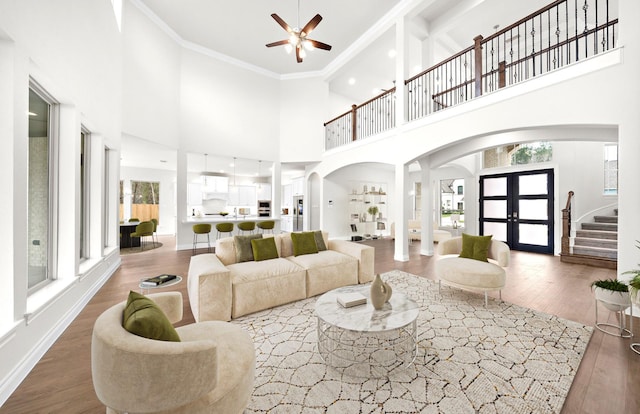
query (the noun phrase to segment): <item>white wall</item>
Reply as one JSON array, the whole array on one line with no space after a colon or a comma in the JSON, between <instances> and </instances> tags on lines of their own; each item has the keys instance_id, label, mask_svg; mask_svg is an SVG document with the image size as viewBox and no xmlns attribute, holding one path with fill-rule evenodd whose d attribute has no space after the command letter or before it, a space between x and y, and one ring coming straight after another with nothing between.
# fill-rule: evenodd
<instances>
[{"instance_id":1,"label":"white wall","mask_svg":"<svg viewBox=\"0 0 640 414\"><path fill-rule=\"evenodd\" d=\"M350 239L352 233L350 228L349 205L349 195L352 191L352 182L384 183L386 186L385 191L387 195L387 235L389 231L395 208L392 201L395 197L394 170L389 165L368 163L348 166L333 173L323 179L323 198L321 202L322 220L322 230L327 231L330 238L337 238ZM364 231L362 223L355 223L358 227L358 234L361 235ZM334 202L329 207L329 201Z\"/></svg>"},{"instance_id":2,"label":"white wall","mask_svg":"<svg viewBox=\"0 0 640 414\"><path fill-rule=\"evenodd\" d=\"M316 161L320 159L324 150L324 128L323 123L327 121L328 91L328 85L319 78L304 78L306 79L287 80L281 82L280 118L280 134L279 138L280 154L279 158L281 162L291 162Z\"/></svg>"},{"instance_id":3,"label":"white wall","mask_svg":"<svg viewBox=\"0 0 640 414\"><path fill-rule=\"evenodd\" d=\"M0 83L2 87L0 111L0 137L4 149L0 166L0 192L10 197L9 207L3 207L3 236L0 242L3 270L0 276L1 295L0 306L0 351L4 356L0 368L0 404L4 402L30 370L117 267L120 263L114 237L106 236L113 243L104 250L102 244L102 204L97 202L90 213L91 257L80 265L78 256L79 178L79 160L80 128L83 124L91 131L95 141L92 167L102 170L104 144L117 151L120 143L122 86L121 38L110 2L102 0L41 2L19 2L0 0ZM31 295L27 291L27 236L24 231L27 210L28 168L28 93L30 76L60 103L59 154L57 159L59 183L57 205L58 215L52 218L60 230L56 272L57 279ZM102 200L103 179L92 173L89 187L92 201ZM110 164L109 186L117 187L118 164Z\"/></svg>"},{"instance_id":4,"label":"white wall","mask_svg":"<svg viewBox=\"0 0 640 414\"><path fill-rule=\"evenodd\" d=\"M180 148L188 152L254 159L277 160L279 156L278 138L280 125L280 103L279 81L188 50L183 50L182 59L180 109Z\"/></svg>"},{"instance_id":5,"label":"white wall","mask_svg":"<svg viewBox=\"0 0 640 414\"><path fill-rule=\"evenodd\" d=\"M123 31L122 35L123 53L123 98L122 102L123 132L138 137L151 140L172 148L177 148L179 141L179 120L180 90L181 48L138 9L129 2L125 0L123 11Z\"/></svg>"}]
</instances>

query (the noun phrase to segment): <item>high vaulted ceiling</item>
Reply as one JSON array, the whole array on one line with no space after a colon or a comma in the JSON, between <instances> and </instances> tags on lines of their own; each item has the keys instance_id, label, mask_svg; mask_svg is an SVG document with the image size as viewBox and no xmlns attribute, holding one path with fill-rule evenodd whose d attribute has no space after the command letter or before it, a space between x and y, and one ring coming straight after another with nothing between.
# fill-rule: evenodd
<instances>
[{"instance_id":1,"label":"high vaulted ceiling","mask_svg":"<svg viewBox=\"0 0 640 414\"><path fill-rule=\"evenodd\" d=\"M321 76L328 82L330 91L345 98L351 104L359 104L394 86L395 72L395 59L388 54L395 46L395 24L401 16L406 16L406 28L415 44L421 45L416 56L410 55L409 77L471 45L476 35L487 36L508 25L549 4L552 0L346 0L299 0L300 5L298 22L298 0L245 0L225 1L203 0L130 0L134 4L184 47L194 49L266 75L281 79L309 76ZM302 63L297 63L294 54L287 55L283 46L267 48L265 44L288 38L287 34L270 15L276 13L291 26L303 26L318 13L324 18L308 37L332 45L332 51L316 50L310 51ZM131 155L123 143L123 165L147 165L148 163ZM175 169L175 160L157 166L167 155L152 156L153 168ZM249 165L248 175L255 170L255 159Z\"/></svg>"}]
</instances>

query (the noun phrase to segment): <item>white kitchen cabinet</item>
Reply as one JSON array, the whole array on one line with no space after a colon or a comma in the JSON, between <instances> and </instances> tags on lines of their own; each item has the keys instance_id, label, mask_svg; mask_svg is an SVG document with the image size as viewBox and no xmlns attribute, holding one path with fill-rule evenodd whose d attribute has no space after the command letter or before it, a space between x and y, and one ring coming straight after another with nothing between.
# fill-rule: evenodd
<instances>
[{"instance_id":1,"label":"white kitchen cabinet","mask_svg":"<svg viewBox=\"0 0 640 414\"><path fill-rule=\"evenodd\" d=\"M303 184L303 177L298 177L300 178L293 179L292 182L292 188L293 194L291 195L296 196L303 195L304 191Z\"/></svg>"},{"instance_id":2,"label":"white kitchen cabinet","mask_svg":"<svg viewBox=\"0 0 640 414\"><path fill-rule=\"evenodd\" d=\"M292 208L293 194L292 184L282 185L282 198L281 203L283 208Z\"/></svg>"},{"instance_id":3,"label":"white kitchen cabinet","mask_svg":"<svg viewBox=\"0 0 640 414\"><path fill-rule=\"evenodd\" d=\"M286 232L292 232L293 230L293 218L290 216L282 216L281 219L281 231Z\"/></svg>"},{"instance_id":4,"label":"white kitchen cabinet","mask_svg":"<svg viewBox=\"0 0 640 414\"><path fill-rule=\"evenodd\" d=\"M256 190L256 186L229 186L229 201L228 205L233 206L246 206L254 208L257 208Z\"/></svg>"},{"instance_id":5,"label":"white kitchen cabinet","mask_svg":"<svg viewBox=\"0 0 640 414\"><path fill-rule=\"evenodd\" d=\"M272 196L271 191L271 185L269 184L260 184L257 188L257 200L271 200Z\"/></svg>"}]
</instances>

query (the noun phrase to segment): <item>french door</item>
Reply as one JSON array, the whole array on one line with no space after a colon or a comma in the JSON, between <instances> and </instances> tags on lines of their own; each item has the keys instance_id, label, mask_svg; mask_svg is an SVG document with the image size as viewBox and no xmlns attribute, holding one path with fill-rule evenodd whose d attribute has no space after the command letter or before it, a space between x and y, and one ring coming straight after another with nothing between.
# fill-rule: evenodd
<instances>
[{"instance_id":1,"label":"french door","mask_svg":"<svg viewBox=\"0 0 640 414\"><path fill-rule=\"evenodd\" d=\"M539 170L480 176L479 230L481 235L493 235L494 238L505 242L514 250L553 254L554 250L553 242L554 228L553 213L554 175L552 169Z\"/></svg>"}]
</instances>

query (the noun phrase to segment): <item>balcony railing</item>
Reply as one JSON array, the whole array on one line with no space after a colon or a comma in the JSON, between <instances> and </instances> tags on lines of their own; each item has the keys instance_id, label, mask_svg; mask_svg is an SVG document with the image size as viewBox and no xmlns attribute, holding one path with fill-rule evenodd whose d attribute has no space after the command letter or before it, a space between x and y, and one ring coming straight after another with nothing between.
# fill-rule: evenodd
<instances>
[{"instance_id":1,"label":"balcony railing","mask_svg":"<svg viewBox=\"0 0 640 414\"><path fill-rule=\"evenodd\" d=\"M441 110L463 103L487 93L555 70L614 48L616 44L618 19L610 16L609 0L558 0L488 37L476 36L474 44L453 56L405 81L407 122L416 120ZM325 123L325 149L335 148L379 133L395 127L395 89L384 93L361 105L353 105L351 110Z\"/></svg>"}]
</instances>

